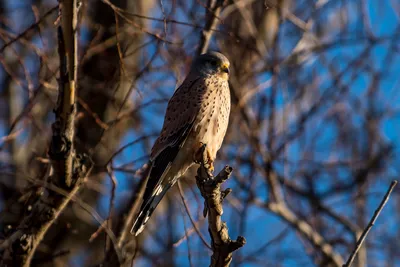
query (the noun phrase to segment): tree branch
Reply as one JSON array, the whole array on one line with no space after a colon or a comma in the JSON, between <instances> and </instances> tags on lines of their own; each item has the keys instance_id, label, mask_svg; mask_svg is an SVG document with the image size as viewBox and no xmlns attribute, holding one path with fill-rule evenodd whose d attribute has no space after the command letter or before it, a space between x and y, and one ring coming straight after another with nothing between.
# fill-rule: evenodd
<instances>
[{"instance_id":1,"label":"tree branch","mask_svg":"<svg viewBox=\"0 0 400 267\"><path fill-rule=\"evenodd\" d=\"M310 224L303 220L298 218L287 206L284 202L277 202L273 201L265 203L256 199L255 204L259 205L264 206L272 212L276 214L282 218L287 222L311 243L314 247L318 249L329 262L334 264L334 266L342 266L343 260L341 256L335 252L332 246L316 231L312 227Z\"/></svg>"},{"instance_id":2,"label":"tree branch","mask_svg":"<svg viewBox=\"0 0 400 267\"><path fill-rule=\"evenodd\" d=\"M245 245L246 241L244 237L238 236L237 240L230 240L227 224L220 219L223 213L223 208L222 204L223 200L231 191L229 188L221 192L221 186L229 177L232 171L231 167L227 166L215 177L212 176L209 171L209 166L206 160L205 150L205 146L203 146L203 160L198 169L196 178L196 182L201 194L205 201L205 205L203 213L204 217L208 215L209 233L211 237L213 254L211 257L211 267L228 267L232 260L232 253L238 249Z\"/></svg>"},{"instance_id":3,"label":"tree branch","mask_svg":"<svg viewBox=\"0 0 400 267\"><path fill-rule=\"evenodd\" d=\"M206 52L209 46L210 41L214 30L217 27L218 23L218 17L220 14L223 6L225 2L225 0L209 0L207 5L206 12L206 22L204 28L201 33L200 44L197 51L197 54L202 54Z\"/></svg>"},{"instance_id":4,"label":"tree branch","mask_svg":"<svg viewBox=\"0 0 400 267\"><path fill-rule=\"evenodd\" d=\"M380 204L376 210L375 210L374 214L371 219L366 228L365 228L357 242L356 246L350 256L346 263L342 266L345 267L350 267L352 264L358 252L365 240L369 232L375 223L378 217L386 204L388 202L390 195L397 184L397 180L393 180Z\"/></svg>"},{"instance_id":5,"label":"tree branch","mask_svg":"<svg viewBox=\"0 0 400 267\"><path fill-rule=\"evenodd\" d=\"M80 188L84 176L88 173L89 159L84 155L76 155L74 149L74 121L76 112L75 103L78 58L77 51L77 23L78 11L77 0L65 0L60 3L61 15L61 25L58 30L60 68L59 91L57 106L55 110L56 120L52 126L53 134L49 151L49 155L52 164L48 171L48 175L50 184L63 189L68 192L68 196L64 196L40 186L36 188L36 192L32 194L31 200L32 208L28 210L30 212L20 224L17 231L21 231L21 233L12 245L13 265L18 266L29 266L37 248L41 242L48 230Z\"/></svg>"},{"instance_id":6,"label":"tree branch","mask_svg":"<svg viewBox=\"0 0 400 267\"><path fill-rule=\"evenodd\" d=\"M31 215L26 217L20 225L20 227L24 227L20 230L21 236L12 244L13 256L13 264L16 266L20 266L29 267L35 252L39 244L40 244L46 233L56 220L69 202L79 189L79 186L75 186L66 198L60 197L56 200L57 204L53 208L40 200L37 201L32 211Z\"/></svg>"},{"instance_id":7,"label":"tree branch","mask_svg":"<svg viewBox=\"0 0 400 267\"><path fill-rule=\"evenodd\" d=\"M60 71L59 92L56 111L55 109L56 121L52 126L53 134L49 154L53 164L52 165L58 179L56 182L63 187L69 187L72 185L73 167L73 161L75 157L74 144L74 122L76 111L75 102L78 58L77 51L77 17L78 15L77 0L65 0L60 3L61 13L61 26L58 33L59 45Z\"/></svg>"}]
</instances>

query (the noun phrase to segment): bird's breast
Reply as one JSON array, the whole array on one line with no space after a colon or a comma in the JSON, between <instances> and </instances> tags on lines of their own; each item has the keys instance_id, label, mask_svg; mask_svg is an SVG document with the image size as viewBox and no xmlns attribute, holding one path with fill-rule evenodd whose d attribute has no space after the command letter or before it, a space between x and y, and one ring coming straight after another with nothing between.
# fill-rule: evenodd
<instances>
[{"instance_id":1,"label":"bird's breast","mask_svg":"<svg viewBox=\"0 0 400 267\"><path fill-rule=\"evenodd\" d=\"M226 81L211 81L207 87L207 89L202 99L200 111L196 119L195 128L193 133L196 141L206 144L214 160L217 152L220 148L228 126L230 109L230 94L228 84Z\"/></svg>"}]
</instances>

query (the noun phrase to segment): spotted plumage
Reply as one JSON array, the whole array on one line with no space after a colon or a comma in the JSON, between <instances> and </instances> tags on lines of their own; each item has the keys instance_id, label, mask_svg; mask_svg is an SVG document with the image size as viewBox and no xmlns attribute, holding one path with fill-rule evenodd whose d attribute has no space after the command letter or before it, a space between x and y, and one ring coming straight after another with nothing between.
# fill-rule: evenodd
<instances>
[{"instance_id":1,"label":"spotted plumage","mask_svg":"<svg viewBox=\"0 0 400 267\"><path fill-rule=\"evenodd\" d=\"M169 101L161 132L152 149L149 163L150 169L147 179L147 184L139 214L133 226L132 231L135 235L141 233L149 218L165 194L186 171L192 165L196 162L197 153L202 144L206 144L207 152L211 166L221 145L227 129L230 110L230 95L228 82L229 74L229 62L225 56L217 52L211 52L198 56L194 61L188 75Z\"/></svg>"}]
</instances>

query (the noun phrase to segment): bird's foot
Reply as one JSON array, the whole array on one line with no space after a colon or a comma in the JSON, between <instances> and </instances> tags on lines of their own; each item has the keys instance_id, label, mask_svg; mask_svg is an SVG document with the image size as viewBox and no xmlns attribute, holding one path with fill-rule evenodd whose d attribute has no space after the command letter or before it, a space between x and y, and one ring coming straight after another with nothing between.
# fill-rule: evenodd
<instances>
[{"instance_id":1,"label":"bird's foot","mask_svg":"<svg viewBox=\"0 0 400 267\"><path fill-rule=\"evenodd\" d=\"M196 164L201 164L203 160L203 155L207 145L201 142L199 142L196 146L195 144L193 151L195 151L194 156L193 154L193 159Z\"/></svg>"},{"instance_id":2,"label":"bird's foot","mask_svg":"<svg viewBox=\"0 0 400 267\"><path fill-rule=\"evenodd\" d=\"M214 166L210 151L207 149L207 145L203 143L200 142L196 149L194 150L196 151L194 155L194 162L198 164L202 164L207 171L207 173L209 177L213 177Z\"/></svg>"}]
</instances>

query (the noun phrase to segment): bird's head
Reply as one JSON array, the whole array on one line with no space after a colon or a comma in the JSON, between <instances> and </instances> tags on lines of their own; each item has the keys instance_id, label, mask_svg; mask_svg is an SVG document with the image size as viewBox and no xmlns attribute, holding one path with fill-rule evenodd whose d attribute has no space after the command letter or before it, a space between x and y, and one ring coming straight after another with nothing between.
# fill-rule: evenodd
<instances>
[{"instance_id":1,"label":"bird's head","mask_svg":"<svg viewBox=\"0 0 400 267\"><path fill-rule=\"evenodd\" d=\"M230 63L228 59L222 54L218 52L209 52L198 56L194 61L192 68L204 75L218 75L225 80L228 80L230 71L229 70Z\"/></svg>"}]
</instances>

